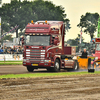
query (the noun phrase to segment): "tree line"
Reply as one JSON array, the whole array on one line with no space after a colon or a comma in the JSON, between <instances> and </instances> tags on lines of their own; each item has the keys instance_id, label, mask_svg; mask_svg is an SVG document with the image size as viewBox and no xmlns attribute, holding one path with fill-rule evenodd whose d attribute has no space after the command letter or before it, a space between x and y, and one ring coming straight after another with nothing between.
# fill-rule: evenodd
<instances>
[{"instance_id":1,"label":"tree line","mask_svg":"<svg viewBox=\"0 0 100 100\"><path fill-rule=\"evenodd\" d=\"M66 22L70 20L66 18L65 9L61 6L57 6L50 1L37 0L33 1L30 1L24 0L22 3L21 0L11 0L11 3L5 4L2 5L2 8L0 8L0 15L2 18L2 28L3 32L5 32L9 31L9 30L14 28L15 26L19 25L19 27L14 31L16 31L16 35L18 38L18 30L20 30L22 32L26 25L32 20L35 22L35 21L40 20L60 20Z\"/></svg>"},{"instance_id":2,"label":"tree line","mask_svg":"<svg viewBox=\"0 0 100 100\"><path fill-rule=\"evenodd\" d=\"M9 3L3 4L1 8L0 9L0 15L2 19L1 25L2 31L3 32L7 32L12 29L16 26L20 25L19 26L16 30L14 30L16 33L16 37L18 37L18 30L20 31L20 35L23 35L24 34L23 30L24 30L26 25L32 20L34 20L34 22L38 20L56 20L63 21L69 24L70 20L67 18L67 14L65 14L65 10L64 7L60 6L57 6L50 1L38 0L31 1L23 0L25 1L17 0L11 0L11 2ZM97 13L91 13L87 12L86 14L81 16L80 21L80 23L78 23L77 27L82 28L85 33L90 35L91 39L94 37L94 33L97 31L98 19L100 15Z\"/></svg>"}]
</instances>

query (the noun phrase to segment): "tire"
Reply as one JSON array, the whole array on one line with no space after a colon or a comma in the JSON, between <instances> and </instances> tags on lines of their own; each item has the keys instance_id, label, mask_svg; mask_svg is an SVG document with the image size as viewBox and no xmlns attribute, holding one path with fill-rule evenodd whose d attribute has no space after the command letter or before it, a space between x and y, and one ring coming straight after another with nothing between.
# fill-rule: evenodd
<instances>
[{"instance_id":1,"label":"tire","mask_svg":"<svg viewBox=\"0 0 100 100\"><path fill-rule=\"evenodd\" d=\"M75 71L79 70L79 62L78 64L77 60L75 60L73 68L73 71Z\"/></svg>"},{"instance_id":2,"label":"tire","mask_svg":"<svg viewBox=\"0 0 100 100\"><path fill-rule=\"evenodd\" d=\"M33 72L34 70L35 69L31 66L27 66L27 70L30 72Z\"/></svg>"},{"instance_id":3,"label":"tire","mask_svg":"<svg viewBox=\"0 0 100 100\"><path fill-rule=\"evenodd\" d=\"M89 58L88 61L88 69L91 68L91 58Z\"/></svg>"},{"instance_id":4,"label":"tire","mask_svg":"<svg viewBox=\"0 0 100 100\"><path fill-rule=\"evenodd\" d=\"M57 60L56 58L55 63L53 70L55 72L59 72L60 70L60 63L58 59Z\"/></svg>"}]
</instances>

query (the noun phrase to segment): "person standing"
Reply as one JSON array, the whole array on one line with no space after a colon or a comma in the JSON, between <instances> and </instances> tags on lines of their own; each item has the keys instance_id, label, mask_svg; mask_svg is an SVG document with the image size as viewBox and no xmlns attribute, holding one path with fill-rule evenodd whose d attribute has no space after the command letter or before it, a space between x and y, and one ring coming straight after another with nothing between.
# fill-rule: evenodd
<instances>
[{"instance_id":1,"label":"person standing","mask_svg":"<svg viewBox=\"0 0 100 100\"><path fill-rule=\"evenodd\" d=\"M84 50L82 53L81 59L82 58L87 58L88 53L87 52L85 47ZM91 58L88 58L88 68L92 67L91 66Z\"/></svg>"},{"instance_id":2,"label":"person standing","mask_svg":"<svg viewBox=\"0 0 100 100\"><path fill-rule=\"evenodd\" d=\"M85 47L83 53L82 51L82 56L80 57L84 58L87 58L88 53L87 52Z\"/></svg>"}]
</instances>

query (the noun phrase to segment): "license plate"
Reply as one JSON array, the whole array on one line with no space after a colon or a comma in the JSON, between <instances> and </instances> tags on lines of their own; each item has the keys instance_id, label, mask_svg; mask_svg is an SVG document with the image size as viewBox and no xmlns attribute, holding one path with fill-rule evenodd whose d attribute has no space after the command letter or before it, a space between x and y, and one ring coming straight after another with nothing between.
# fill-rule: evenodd
<instances>
[{"instance_id":1,"label":"license plate","mask_svg":"<svg viewBox=\"0 0 100 100\"><path fill-rule=\"evenodd\" d=\"M32 66L38 66L38 64L32 64Z\"/></svg>"}]
</instances>

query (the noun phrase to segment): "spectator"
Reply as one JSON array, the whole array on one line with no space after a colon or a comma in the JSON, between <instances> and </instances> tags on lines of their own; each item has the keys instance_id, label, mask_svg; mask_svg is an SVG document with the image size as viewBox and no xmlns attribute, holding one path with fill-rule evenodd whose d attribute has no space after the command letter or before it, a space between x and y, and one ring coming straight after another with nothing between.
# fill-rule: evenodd
<instances>
[{"instance_id":1,"label":"spectator","mask_svg":"<svg viewBox=\"0 0 100 100\"><path fill-rule=\"evenodd\" d=\"M8 47L7 52L9 55L10 53L10 47Z\"/></svg>"},{"instance_id":2,"label":"spectator","mask_svg":"<svg viewBox=\"0 0 100 100\"><path fill-rule=\"evenodd\" d=\"M0 54L4 54L2 53L7 54L22 54L24 49L23 47L14 48L16 47L12 48L14 47L2 47L2 49L0 49Z\"/></svg>"},{"instance_id":3,"label":"spectator","mask_svg":"<svg viewBox=\"0 0 100 100\"><path fill-rule=\"evenodd\" d=\"M14 46L14 54L16 54L16 48Z\"/></svg>"},{"instance_id":4,"label":"spectator","mask_svg":"<svg viewBox=\"0 0 100 100\"><path fill-rule=\"evenodd\" d=\"M84 58L87 58L88 53L87 52L85 47L83 53L82 51L82 56L80 57Z\"/></svg>"},{"instance_id":5,"label":"spectator","mask_svg":"<svg viewBox=\"0 0 100 100\"><path fill-rule=\"evenodd\" d=\"M0 54L3 54L3 46L0 50Z\"/></svg>"},{"instance_id":6,"label":"spectator","mask_svg":"<svg viewBox=\"0 0 100 100\"><path fill-rule=\"evenodd\" d=\"M93 54L95 54L95 49L93 49Z\"/></svg>"},{"instance_id":7,"label":"spectator","mask_svg":"<svg viewBox=\"0 0 100 100\"><path fill-rule=\"evenodd\" d=\"M20 46L18 49L18 54L22 54L22 51Z\"/></svg>"},{"instance_id":8,"label":"spectator","mask_svg":"<svg viewBox=\"0 0 100 100\"><path fill-rule=\"evenodd\" d=\"M22 46L22 54L24 50L24 49Z\"/></svg>"},{"instance_id":9,"label":"spectator","mask_svg":"<svg viewBox=\"0 0 100 100\"><path fill-rule=\"evenodd\" d=\"M14 54L14 50L11 46L10 53L13 54Z\"/></svg>"},{"instance_id":10,"label":"spectator","mask_svg":"<svg viewBox=\"0 0 100 100\"><path fill-rule=\"evenodd\" d=\"M4 47L4 54L7 54L7 47Z\"/></svg>"}]
</instances>

